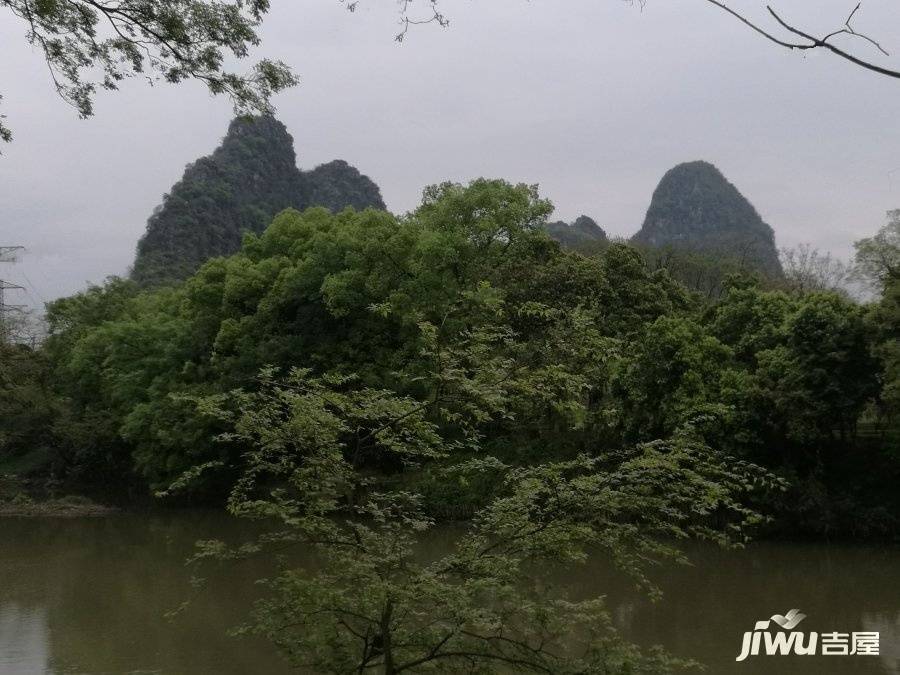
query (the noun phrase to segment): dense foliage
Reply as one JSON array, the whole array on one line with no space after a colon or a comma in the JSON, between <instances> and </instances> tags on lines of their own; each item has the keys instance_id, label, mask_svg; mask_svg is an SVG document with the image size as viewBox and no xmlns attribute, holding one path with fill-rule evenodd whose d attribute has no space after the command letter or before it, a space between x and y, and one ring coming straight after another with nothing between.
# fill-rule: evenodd
<instances>
[{"instance_id":1,"label":"dense foliage","mask_svg":"<svg viewBox=\"0 0 900 675\"><path fill-rule=\"evenodd\" d=\"M117 280L49 305L50 335L39 355L52 374L58 473L100 486L160 490L191 467L217 462L186 495L199 500L221 495L242 470L240 448L212 441L222 422L198 415L190 399L253 386L263 367L353 376L360 384L437 406L447 397L465 397L474 380L519 381L511 407L477 425L491 453L513 466L551 458L560 460L666 439L689 428L714 450L763 464L791 479L793 493L773 506L786 530L852 534L887 532L896 526L896 496L889 486L898 473L890 433L896 422L896 284L885 283L885 301L869 306L856 304L839 292L773 288L748 277L731 277L714 298L692 291L673 279L667 268L628 245L611 242L593 257L567 252L544 233L551 207L530 188L481 179L466 187L448 184L428 189L421 208L401 218L378 210L331 212L323 208L283 211L261 235L247 234L237 255L211 260L183 284L148 292L132 281ZM491 481L473 479L462 493L448 486L432 465L412 470L394 456L361 452L355 466L417 486L432 516L468 516L491 495ZM436 376L436 364L452 363L461 359L457 368ZM482 397L500 396L488 387Z\"/></svg>"},{"instance_id":2,"label":"dense foliage","mask_svg":"<svg viewBox=\"0 0 900 675\"><path fill-rule=\"evenodd\" d=\"M166 500L226 501L233 514L270 522L261 540L234 549L207 541L199 558L229 558L297 545L314 549L325 563L319 570L283 569L244 630L268 636L294 662L328 673L373 668L389 674L421 668L490 672L501 665L536 672L667 672L683 664L658 651L643 652L619 639L600 600L574 600L534 578L536 565L573 565L601 552L653 593L646 561L681 558L673 542L692 535L739 545L767 511L781 532L854 536L896 534L900 509L896 492L897 355L896 217L877 237L859 243L860 265L882 292L881 301L864 306L817 283L778 288L747 276L728 276L715 296L690 290L672 277L667 266L624 243L608 243L590 257L562 249L545 231L551 207L533 187L485 180L427 188L420 208L402 217L378 210L285 209L262 234L246 233L237 254L208 261L185 282L152 290L120 278L49 305L50 335L41 349L11 348L0 353L7 376L0 402L11 424L0 437L0 458L9 461L42 449L52 480L118 496L155 495ZM441 518L467 519L469 523L435 560L422 560L415 543Z\"/></svg>"},{"instance_id":3,"label":"dense foliage","mask_svg":"<svg viewBox=\"0 0 900 675\"><path fill-rule=\"evenodd\" d=\"M0 415L4 421L0 431L0 461L8 462L30 451L49 452L54 441L52 431L58 410L52 388L51 371L45 354L35 352L23 345L1 345L0 350Z\"/></svg>"},{"instance_id":4,"label":"dense foliage","mask_svg":"<svg viewBox=\"0 0 900 675\"><path fill-rule=\"evenodd\" d=\"M703 161L696 161L677 165L665 174L655 190L642 227L632 240L636 244L657 247L672 247L706 252L737 259L748 267L772 276L780 275L780 266L772 228L763 221L751 203L713 165Z\"/></svg>"},{"instance_id":5,"label":"dense foliage","mask_svg":"<svg viewBox=\"0 0 900 675\"><path fill-rule=\"evenodd\" d=\"M207 1L203 0L121 0L106 2L91 0L0 0L0 8L9 10L23 24L27 41L41 51L47 63L56 92L83 117L91 116L96 89L115 90L124 79L137 76L150 82L159 81L175 83L192 78L204 83L212 94L227 94L240 112L271 113L270 98L279 91L296 84L297 80L288 67L279 61L261 60L246 74L233 73L225 62L247 57L251 48L260 42L256 31L269 8L268 0ZM0 141L10 141L11 133L0 114Z\"/></svg>"},{"instance_id":6,"label":"dense foliage","mask_svg":"<svg viewBox=\"0 0 900 675\"><path fill-rule=\"evenodd\" d=\"M199 409L233 428L222 440L243 445L245 470L228 498L232 514L278 523L256 542L231 550L220 542L204 542L199 558L225 559L296 546L319 553L319 570L286 568L269 585L271 596L261 601L244 631L263 634L280 647L294 665L325 673L376 671L392 675L403 671L584 673L589 672L669 672L685 664L655 649L645 653L619 638L601 599L574 600L540 581L550 565L565 567L584 563L590 555L605 554L640 586L652 585L645 574L654 561L681 558L672 538L707 537L724 544L739 540L759 517L736 501L754 488L774 483L768 474L747 463L731 464L688 434L630 449L512 467L491 456L478 429L498 416L514 417L522 395L534 387L530 374L508 362L495 360L476 346L484 339L466 331L444 337L458 343L460 352L434 364L433 376L451 385L452 396L438 393L426 401L360 385L353 377L317 377L302 369L277 380L266 370L257 389L202 399ZM435 559L423 558L416 548L435 523L423 510L419 494L377 485L356 467L361 454L395 459L409 466L444 461L444 480L453 483L488 475L495 485L494 497ZM460 388L461 366L483 358L492 373L470 373ZM586 407L578 390L561 395L571 411ZM509 334L494 344L501 349L513 339ZM476 459L465 461L463 449L479 453ZM199 475L194 470L179 485Z\"/></svg>"},{"instance_id":7,"label":"dense foliage","mask_svg":"<svg viewBox=\"0 0 900 675\"><path fill-rule=\"evenodd\" d=\"M876 342L875 354L881 363L881 393L876 402L879 414L876 419L883 420L881 432L891 434L895 449L900 447L900 436L897 432L897 422L900 418L900 211L895 210L888 213L888 222L874 237L861 240L856 245L857 253L856 262L862 276L870 281L880 294L880 300L873 310L871 320Z\"/></svg>"},{"instance_id":8,"label":"dense foliage","mask_svg":"<svg viewBox=\"0 0 900 675\"><path fill-rule=\"evenodd\" d=\"M132 277L144 286L184 280L209 258L237 252L244 232L261 232L276 214L287 207L303 208L319 204L335 211L349 206L359 209L369 207L384 208L378 186L345 162L338 160L304 173L297 168L292 138L282 123L269 116L235 118L219 148L188 166L183 176L148 220L146 233L139 242Z\"/></svg>"}]
</instances>

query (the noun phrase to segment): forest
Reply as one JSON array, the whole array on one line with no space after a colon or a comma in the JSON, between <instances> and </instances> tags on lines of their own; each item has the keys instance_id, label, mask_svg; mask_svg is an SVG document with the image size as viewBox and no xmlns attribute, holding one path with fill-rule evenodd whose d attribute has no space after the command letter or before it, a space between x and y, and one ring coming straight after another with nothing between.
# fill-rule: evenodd
<instances>
[{"instance_id":1,"label":"forest","mask_svg":"<svg viewBox=\"0 0 900 675\"><path fill-rule=\"evenodd\" d=\"M752 536L894 538L898 531L900 364L900 212L872 237L857 242L857 267L880 292L865 303L816 281L816 267L790 268L775 279L750 270L726 274L716 295L690 289L678 252L655 256L624 242L609 242L588 255L563 248L546 233L552 206L534 187L481 178L466 185L447 183L426 188L420 208L402 217L373 208L284 210L261 234L246 233L236 254L210 259L184 282L152 289L122 277L48 304L49 336L38 349L16 344L3 347L3 463L31 467L31 490L47 494L78 493L121 506L223 504L235 515L282 524L237 552L209 541L198 556L228 558L288 543L322 546L333 563L326 579L302 580L289 571L275 582L275 597L259 606L252 630L269 636L289 655L330 673L386 657L362 617L386 597L406 612L395 627L396 663L460 652L478 660L527 661L536 672L584 672L593 659L641 660L648 670L674 667L664 654L638 653L608 633L608 615L593 603L527 602L528 586L514 583L534 558L571 564L597 545L652 593L645 560L679 555L672 542L693 535L737 546ZM454 553L430 565L409 566L416 535L447 519L472 523ZM578 659L553 647L578 622L588 637ZM454 616L427 630L421 619L452 594ZM529 628L514 643L497 645L496 632L511 623ZM339 612L347 630L314 621L317 611ZM341 599L363 577L372 591ZM302 628L287 635L275 626L287 621ZM503 601L486 609L483 593ZM487 632L468 635L474 621Z\"/></svg>"}]
</instances>

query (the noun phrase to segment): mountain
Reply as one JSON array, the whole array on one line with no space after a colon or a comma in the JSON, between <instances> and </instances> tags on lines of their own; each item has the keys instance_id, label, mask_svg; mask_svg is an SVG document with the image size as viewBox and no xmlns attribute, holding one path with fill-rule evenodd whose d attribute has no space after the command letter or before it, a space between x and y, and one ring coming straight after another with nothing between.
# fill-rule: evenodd
<instances>
[{"instance_id":1,"label":"mountain","mask_svg":"<svg viewBox=\"0 0 900 675\"><path fill-rule=\"evenodd\" d=\"M293 139L283 124L271 116L245 117L233 119L220 146L212 154L187 165L181 180L175 184L148 220L146 231L138 244L132 277L141 284L150 286L184 279L210 258L238 251L244 231L261 232L278 212L289 207L302 209L319 204L335 211L350 206L359 209L368 207L385 208L378 186L344 161L336 160L306 172L297 168Z\"/></svg>"},{"instance_id":2,"label":"mountain","mask_svg":"<svg viewBox=\"0 0 900 675\"><path fill-rule=\"evenodd\" d=\"M565 248L580 250L604 244L608 242L607 236L603 229L590 217L583 215L575 220L571 225L561 221L547 223L545 229L551 238L557 241Z\"/></svg>"},{"instance_id":3,"label":"mountain","mask_svg":"<svg viewBox=\"0 0 900 675\"><path fill-rule=\"evenodd\" d=\"M308 172L303 172L308 188L309 205L324 206L335 212L349 206L359 210L369 207L385 208L377 185L344 160L334 160L328 163L323 164Z\"/></svg>"},{"instance_id":4,"label":"mountain","mask_svg":"<svg viewBox=\"0 0 900 675\"><path fill-rule=\"evenodd\" d=\"M723 175L715 166L702 160L677 165L665 174L655 190L642 227L632 239L634 243L657 247L671 247L711 253L729 257L768 275L781 276L781 270L772 228L763 221L751 203Z\"/></svg>"}]
</instances>

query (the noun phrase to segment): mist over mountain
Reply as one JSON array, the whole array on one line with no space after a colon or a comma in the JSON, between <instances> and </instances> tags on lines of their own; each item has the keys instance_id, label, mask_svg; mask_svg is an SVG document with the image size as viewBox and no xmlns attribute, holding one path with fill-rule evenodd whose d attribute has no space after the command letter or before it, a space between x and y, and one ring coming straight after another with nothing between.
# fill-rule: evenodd
<instances>
[{"instance_id":1,"label":"mist over mountain","mask_svg":"<svg viewBox=\"0 0 900 675\"><path fill-rule=\"evenodd\" d=\"M188 165L181 180L175 184L148 220L146 232L138 243L132 278L144 285L155 285L184 279L210 258L238 251L244 231L262 232L275 214L288 207L302 209L319 204L337 212L348 205L360 210L368 207L385 208L378 185L343 160L335 160L309 171L298 170L292 137L282 123L270 116L237 117L233 120L223 141L213 153Z\"/></svg>"},{"instance_id":2,"label":"mist over mountain","mask_svg":"<svg viewBox=\"0 0 900 675\"><path fill-rule=\"evenodd\" d=\"M754 207L724 176L714 165L704 161L693 161L675 166L664 175L654 192L642 227L632 238L632 242L653 247L670 247L710 253L734 258L749 267L769 275L781 275L773 229L764 222Z\"/></svg>"}]
</instances>

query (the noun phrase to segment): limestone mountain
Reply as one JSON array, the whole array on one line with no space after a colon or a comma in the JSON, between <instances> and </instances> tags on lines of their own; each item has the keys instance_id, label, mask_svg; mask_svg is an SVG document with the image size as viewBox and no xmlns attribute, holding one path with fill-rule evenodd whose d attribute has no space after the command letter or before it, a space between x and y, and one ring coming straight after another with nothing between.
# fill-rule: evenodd
<instances>
[{"instance_id":1,"label":"limestone mountain","mask_svg":"<svg viewBox=\"0 0 900 675\"><path fill-rule=\"evenodd\" d=\"M156 285L184 279L210 258L238 251L244 231L261 232L278 212L289 207L302 209L319 204L335 211L350 206L359 209L368 207L385 208L378 186L344 161L336 160L309 171L298 170L292 138L283 124L270 116L239 117L232 121L220 146L211 154L188 165L181 180L175 184L148 220L146 232L139 242L131 277L143 285Z\"/></svg>"},{"instance_id":2,"label":"limestone mountain","mask_svg":"<svg viewBox=\"0 0 900 675\"><path fill-rule=\"evenodd\" d=\"M568 224L563 221L548 223L545 228L550 237L559 242L563 247L575 250L583 250L599 246L608 242L607 236L603 229L590 217L583 215L575 220L572 224Z\"/></svg>"},{"instance_id":3,"label":"limestone mountain","mask_svg":"<svg viewBox=\"0 0 900 675\"><path fill-rule=\"evenodd\" d=\"M772 228L764 222L753 206L723 175L716 167L706 161L695 161L677 165L665 174L655 190L641 229L632 239L633 243L657 247L669 247L702 252L727 257L768 275L779 276L781 271Z\"/></svg>"},{"instance_id":4,"label":"limestone mountain","mask_svg":"<svg viewBox=\"0 0 900 675\"><path fill-rule=\"evenodd\" d=\"M335 212L349 206L359 210L369 207L385 208L377 185L344 160L334 160L303 173L308 191L307 197L309 205L324 206Z\"/></svg>"}]
</instances>

